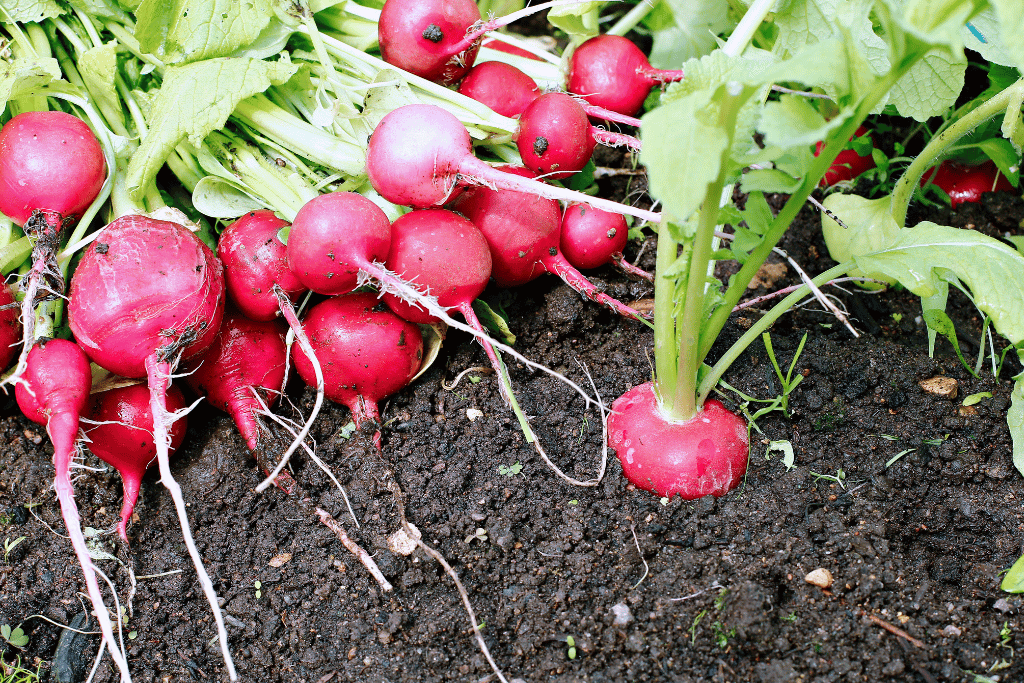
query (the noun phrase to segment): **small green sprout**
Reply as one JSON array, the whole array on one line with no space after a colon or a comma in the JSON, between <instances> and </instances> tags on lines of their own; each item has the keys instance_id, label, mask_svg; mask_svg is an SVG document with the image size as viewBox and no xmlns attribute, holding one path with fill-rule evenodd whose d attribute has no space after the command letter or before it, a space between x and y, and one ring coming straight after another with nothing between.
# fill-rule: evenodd
<instances>
[{"instance_id":1,"label":"small green sprout","mask_svg":"<svg viewBox=\"0 0 1024 683\"><path fill-rule=\"evenodd\" d=\"M482 379L478 376L477 376L472 375L468 376L469 381L474 384L478 384L481 380Z\"/></svg>"},{"instance_id":2,"label":"small green sprout","mask_svg":"<svg viewBox=\"0 0 1024 683\"><path fill-rule=\"evenodd\" d=\"M735 628L727 630L720 621L715 621L712 625L713 635L716 643L721 650L728 649L729 639L735 637L736 633L736 629Z\"/></svg>"},{"instance_id":3,"label":"small green sprout","mask_svg":"<svg viewBox=\"0 0 1024 683\"><path fill-rule=\"evenodd\" d=\"M729 592L727 588L721 588L719 593L714 602L714 608L718 611L722 610L726 603L727 596L728 592Z\"/></svg>"},{"instance_id":4,"label":"small green sprout","mask_svg":"<svg viewBox=\"0 0 1024 683\"><path fill-rule=\"evenodd\" d=\"M566 637L566 641L568 648L567 653L568 659L573 660L577 657L577 651L575 646L575 642L574 637L570 635Z\"/></svg>"},{"instance_id":5,"label":"small green sprout","mask_svg":"<svg viewBox=\"0 0 1024 683\"><path fill-rule=\"evenodd\" d=\"M703 610L695 616L690 628L691 640L691 644L695 644L697 628L700 622L707 614L707 610Z\"/></svg>"},{"instance_id":6,"label":"small green sprout","mask_svg":"<svg viewBox=\"0 0 1024 683\"><path fill-rule=\"evenodd\" d=\"M257 579L254 583L255 592L255 596L258 600L262 597L262 593L261 589L263 584Z\"/></svg>"},{"instance_id":7,"label":"small green sprout","mask_svg":"<svg viewBox=\"0 0 1024 683\"><path fill-rule=\"evenodd\" d=\"M992 397L992 393L986 391L969 395L963 399L962 404L964 406L972 406L978 403L984 399Z\"/></svg>"},{"instance_id":8,"label":"small green sprout","mask_svg":"<svg viewBox=\"0 0 1024 683\"><path fill-rule=\"evenodd\" d=\"M830 475L822 474L811 471L809 473L817 480L823 479L833 481L841 486L841 488L845 489L844 481L846 477L846 473L841 469L837 469L836 475Z\"/></svg>"},{"instance_id":9,"label":"small green sprout","mask_svg":"<svg viewBox=\"0 0 1024 683\"><path fill-rule=\"evenodd\" d=\"M338 435L342 438L348 440L355 431L356 427L355 422L350 422L345 425L339 430Z\"/></svg>"},{"instance_id":10,"label":"small green sprout","mask_svg":"<svg viewBox=\"0 0 1024 683\"><path fill-rule=\"evenodd\" d=\"M128 636L129 640L133 640L137 639L138 635L138 631L132 631L128 633Z\"/></svg>"},{"instance_id":11,"label":"small green sprout","mask_svg":"<svg viewBox=\"0 0 1024 683\"><path fill-rule=\"evenodd\" d=\"M781 620L785 622L792 623L796 622L798 618L797 614L794 612L789 613L791 614L781 617Z\"/></svg>"},{"instance_id":12,"label":"small green sprout","mask_svg":"<svg viewBox=\"0 0 1024 683\"><path fill-rule=\"evenodd\" d=\"M903 315L898 313L893 313L891 317L892 317L893 321L898 324L902 321L903 317Z\"/></svg>"},{"instance_id":13,"label":"small green sprout","mask_svg":"<svg viewBox=\"0 0 1024 683\"><path fill-rule=\"evenodd\" d=\"M13 628L7 624L2 624L0 627L0 637L9 644L14 647L19 649L23 648L28 644L29 640L28 636L24 633L23 629L19 626Z\"/></svg>"},{"instance_id":14,"label":"small green sprout","mask_svg":"<svg viewBox=\"0 0 1024 683\"><path fill-rule=\"evenodd\" d=\"M468 544L472 543L472 541L477 540L484 544L488 539L488 537L486 529L480 528L476 528L474 533L466 537L465 542Z\"/></svg>"},{"instance_id":15,"label":"small green sprout","mask_svg":"<svg viewBox=\"0 0 1024 683\"><path fill-rule=\"evenodd\" d=\"M16 547L22 542L26 540L26 536L22 536L11 541L8 537L4 542L4 563L9 564L9 556L12 551Z\"/></svg>"},{"instance_id":16,"label":"small green sprout","mask_svg":"<svg viewBox=\"0 0 1024 683\"><path fill-rule=\"evenodd\" d=\"M500 475L511 478L522 473L523 465L517 461L513 466L500 465L498 469Z\"/></svg>"},{"instance_id":17,"label":"small green sprout","mask_svg":"<svg viewBox=\"0 0 1024 683\"><path fill-rule=\"evenodd\" d=\"M569 501L569 505L575 506L579 503L578 499L573 499Z\"/></svg>"}]
</instances>

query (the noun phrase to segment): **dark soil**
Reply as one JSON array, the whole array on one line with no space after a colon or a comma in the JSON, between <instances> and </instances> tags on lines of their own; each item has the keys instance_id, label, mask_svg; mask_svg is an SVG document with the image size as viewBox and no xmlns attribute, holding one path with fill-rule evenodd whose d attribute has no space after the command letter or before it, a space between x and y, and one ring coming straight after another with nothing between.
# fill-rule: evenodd
<instances>
[{"instance_id":1,"label":"dark soil","mask_svg":"<svg viewBox=\"0 0 1024 683\"><path fill-rule=\"evenodd\" d=\"M805 378L790 397L788 416L778 411L758 419L746 484L721 499L663 501L626 483L614 455L599 486L579 489L557 479L526 442L487 374L443 389L463 369L487 364L481 349L463 336L451 335L438 361L415 385L385 402L384 456L405 493L408 517L457 570L484 625L482 634L507 677L536 681L1023 681L1021 598L999 591L1000 574L1024 551L1024 482L1012 466L1006 417L1012 372L971 378L943 340L930 359L916 298L902 291L875 295L835 292L854 316L860 339L813 305L783 318L770 333L777 359L787 368L802 336L808 339L795 367ZM348 434L348 410L329 406L312 431L318 450L344 484L360 525L357 529L339 492L313 464L297 457L294 475L374 558L395 589L386 594L327 528L306 517L279 491L252 492L261 479L228 418L201 405L189 418L189 438L172 467L188 498L191 526L225 609L236 666L245 681L493 681L452 582L426 554L395 555L385 541L398 527L394 497L381 485L384 468L363 434ZM0 427L0 538L25 537L0 564L0 624L22 625L30 640L20 654L25 665L40 660L47 678L63 630L37 615L65 625L83 611L83 584L52 493L51 451L43 432L8 405ZM128 572L115 561L98 561L130 608L128 653L135 681L226 681L210 615L184 547L170 500L153 473L144 484L128 557L141 578L132 597ZM506 303L519 350L582 383L588 370L601 396L609 401L651 376L652 336L647 327L615 317L547 276L512 293ZM601 459L601 417L562 384L512 365L517 396L554 461L576 479L592 478ZM81 470L75 486L85 525L106 531L100 542L113 553L121 489L116 473ZM999 234L1016 228L1024 201L1004 194L933 219ZM730 385L757 398L774 398L781 388L760 342L726 376ZM782 246L812 274L830 266L813 212L806 210ZM950 309L968 353L975 353L981 326L968 302L954 298ZM594 278L625 301L649 296L649 290L605 269ZM956 400L926 393L918 383L938 375L958 381ZM70 658L83 681L95 655L99 636L91 636L83 652ZM715 349L719 354L759 313L737 315ZM779 452L764 456L772 441L793 444L796 466L787 471ZM806 574L826 568L835 578L828 590L806 582ZM794 282L792 272L765 271L773 289ZM118 680L107 657L94 680ZM295 386L293 396L306 413L313 396ZM966 409L961 399L980 391L993 395ZM605 194L628 191L620 177ZM653 266L653 243L640 261Z\"/></svg>"}]
</instances>

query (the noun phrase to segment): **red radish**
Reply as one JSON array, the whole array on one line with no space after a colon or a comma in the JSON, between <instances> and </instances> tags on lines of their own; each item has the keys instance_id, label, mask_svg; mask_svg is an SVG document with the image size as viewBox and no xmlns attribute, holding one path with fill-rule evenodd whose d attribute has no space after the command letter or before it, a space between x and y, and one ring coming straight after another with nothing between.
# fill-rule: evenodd
<instances>
[{"instance_id":1,"label":"red radish","mask_svg":"<svg viewBox=\"0 0 1024 683\"><path fill-rule=\"evenodd\" d=\"M570 204L565 210L562 218L560 248L567 261L575 267L582 270L596 268L609 263L613 263L627 273L653 282L653 275L625 261L622 252L628 240L628 227L623 216L607 212L580 204Z\"/></svg>"},{"instance_id":2,"label":"red radish","mask_svg":"<svg viewBox=\"0 0 1024 683\"><path fill-rule=\"evenodd\" d=\"M307 289L292 272L288 265L286 245L278 237L279 232L290 224L267 210L258 210L244 215L225 229L218 242L218 256L224 262L227 294L239 310L249 319L262 321L271 320L280 315L279 302L273 289L277 284L293 302Z\"/></svg>"},{"instance_id":3,"label":"red radish","mask_svg":"<svg viewBox=\"0 0 1024 683\"><path fill-rule=\"evenodd\" d=\"M558 248L562 214L560 205L554 200L540 198L525 192L492 189L481 186L468 189L452 204L452 208L466 216L480 229L490 246L492 258L492 276L498 285L505 287L522 285L548 271L560 277L571 287L591 300L602 304L627 317L641 317L638 312L596 289L581 273L568 263ZM506 173L531 177L529 170L518 167L502 167Z\"/></svg>"},{"instance_id":4,"label":"red radish","mask_svg":"<svg viewBox=\"0 0 1024 683\"><path fill-rule=\"evenodd\" d=\"M645 383L630 390L614 402L608 422L608 444L616 451L625 475L634 485L663 497L679 495L688 501L708 495L722 496L741 482L746 471L749 453L748 427L743 419L729 411L717 400L707 400L699 413L690 420L679 422L668 419L662 409L653 383Z\"/></svg>"},{"instance_id":5,"label":"red radish","mask_svg":"<svg viewBox=\"0 0 1024 683\"><path fill-rule=\"evenodd\" d=\"M283 392L287 367L286 326L282 320L252 321L230 307L225 313L219 334L213 345L205 353L189 362L188 369L194 368L186 377L188 383L198 394L206 396L211 404L231 415L248 448L255 456L261 467L269 474L268 459L265 452L268 433L259 416ZM277 478L276 484L287 493L292 493L295 482L287 472L282 472Z\"/></svg>"},{"instance_id":6,"label":"red radish","mask_svg":"<svg viewBox=\"0 0 1024 683\"><path fill-rule=\"evenodd\" d=\"M16 301L13 293L7 285L0 285L0 369L7 368L17 353L17 345L21 338L21 329L18 303Z\"/></svg>"},{"instance_id":7,"label":"red radish","mask_svg":"<svg viewBox=\"0 0 1024 683\"><path fill-rule=\"evenodd\" d=\"M611 35L599 35L588 40L575 49L570 59L568 86L569 91L582 96L590 103L612 111L631 116L638 113L654 85L666 82L681 80L684 76L683 71L669 71L654 69L640 49L627 38Z\"/></svg>"},{"instance_id":8,"label":"red radish","mask_svg":"<svg viewBox=\"0 0 1024 683\"><path fill-rule=\"evenodd\" d=\"M489 38L483 41L482 47L538 61L543 61L541 58L525 49L512 45L498 38Z\"/></svg>"},{"instance_id":9,"label":"red radish","mask_svg":"<svg viewBox=\"0 0 1024 683\"><path fill-rule=\"evenodd\" d=\"M477 64L471 68L457 89L460 93L485 104L494 111L505 116L512 117L520 115L540 94L539 86L530 76L514 66L495 61L488 61Z\"/></svg>"},{"instance_id":10,"label":"red radish","mask_svg":"<svg viewBox=\"0 0 1024 683\"><path fill-rule=\"evenodd\" d=\"M474 0L387 0L382 8L378 24L378 40L384 60L423 78L445 84L457 82L473 64L479 43L465 44L466 33L482 18Z\"/></svg>"},{"instance_id":11,"label":"red radish","mask_svg":"<svg viewBox=\"0 0 1024 683\"><path fill-rule=\"evenodd\" d=\"M90 451L117 470L121 476L123 484L123 502L118 530L120 536L127 545L127 526L136 505L144 473L156 459L156 447L151 429L153 424L148 388L143 384L133 384L93 394L89 403L88 418L97 424L85 430ZM173 453L183 442L187 428L187 419L183 416L172 424L169 431L170 439L169 452ZM171 385L167 395L167 408L172 412L183 410L187 404L180 389Z\"/></svg>"},{"instance_id":12,"label":"red radish","mask_svg":"<svg viewBox=\"0 0 1024 683\"><path fill-rule=\"evenodd\" d=\"M994 162L990 160L978 165L967 165L956 161L948 160L925 172L920 184L923 187L930 183L944 190L949 197L953 209L962 203L980 202L983 194L996 191L1013 191L1014 189L1008 178L1000 173Z\"/></svg>"},{"instance_id":13,"label":"red radish","mask_svg":"<svg viewBox=\"0 0 1024 683\"><path fill-rule=\"evenodd\" d=\"M172 371L177 362L199 354L214 342L224 311L223 268L218 258L192 233L179 224L128 214L105 226L89 246L75 272L71 285L69 325L90 358L102 367L125 377L147 377L150 391L154 434L161 479L174 501L186 545L215 618L221 648L231 680L238 679L227 645L227 635L213 586L191 534L181 490L169 469L169 425L173 420L166 408L166 393Z\"/></svg>"},{"instance_id":14,"label":"red radish","mask_svg":"<svg viewBox=\"0 0 1024 683\"><path fill-rule=\"evenodd\" d=\"M326 395L332 400L349 408L357 427L368 421L380 423L378 402L408 385L420 366L423 358L423 340L419 327L386 310L380 310L378 297L373 293L357 292L328 299L311 308L303 323L312 348L323 369ZM295 357L296 369L304 381L312 387L316 382L313 365L301 348ZM379 445L379 431L374 439Z\"/></svg>"},{"instance_id":15,"label":"red radish","mask_svg":"<svg viewBox=\"0 0 1024 683\"><path fill-rule=\"evenodd\" d=\"M80 417L87 407L92 378L88 360L80 347L73 342L59 339L41 340L28 352L26 369L22 378L15 388L15 394L19 407L30 420L45 426L54 446L55 488L65 525L85 579L88 593L98 617L103 638L124 679L130 680L126 660L113 635L111 622L99 588L94 567L87 548L70 478L71 461L75 453Z\"/></svg>"},{"instance_id":16,"label":"red radish","mask_svg":"<svg viewBox=\"0 0 1024 683\"><path fill-rule=\"evenodd\" d=\"M571 201L581 201L605 210L632 215L654 222L660 221L660 214L612 202L496 170L473 156L470 134L454 115L435 105L412 104L397 108L385 116L377 126L369 142L367 152L367 172L374 189L392 203L421 208L440 206L449 200L456 185L488 184L494 187L532 193L538 196Z\"/></svg>"},{"instance_id":17,"label":"red radish","mask_svg":"<svg viewBox=\"0 0 1024 683\"><path fill-rule=\"evenodd\" d=\"M101 146L87 125L80 119L59 111L24 112L15 116L0 129L0 211L25 229L25 233L33 238L32 266L23 285L25 293L21 309L23 325L23 345L17 369L5 382L14 383L24 371L28 353L35 340L36 306L42 299L63 296L65 280L55 258L64 224L77 220L99 194L105 178L105 162Z\"/></svg>"},{"instance_id":18,"label":"red radish","mask_svg":"<svg viewBox=\"0 0 1024 683\"><path fill-rule=\"evenodd\" d=\"M822 187L830 187L840 182L852 180L868 170L876 167L872 154L861 155L851 148L847 148L840 152L820 182ZM864 126L860 126L851 140L868 134L868 129ZM815 147L814 155L818 156L824 146L824 142L818 142Z\"/></svg>"}]
</instances>

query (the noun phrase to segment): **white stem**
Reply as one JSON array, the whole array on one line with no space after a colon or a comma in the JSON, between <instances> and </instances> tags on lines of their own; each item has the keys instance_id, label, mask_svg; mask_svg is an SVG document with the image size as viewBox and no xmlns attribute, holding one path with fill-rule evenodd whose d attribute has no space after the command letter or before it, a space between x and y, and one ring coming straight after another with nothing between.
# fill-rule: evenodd
<instances>
[{"instance_id":1,"label":"white stem","mask_svg":"<svg viewBox=\"0 0 1024 683\"><path fill-rule=\"evenodd\" d=\"M732 57L739 56L749 44L755 32L771 9L776 4L777 0L754 0L726 43L722 50L725 55Z\"/></svg>"}]
</instances>

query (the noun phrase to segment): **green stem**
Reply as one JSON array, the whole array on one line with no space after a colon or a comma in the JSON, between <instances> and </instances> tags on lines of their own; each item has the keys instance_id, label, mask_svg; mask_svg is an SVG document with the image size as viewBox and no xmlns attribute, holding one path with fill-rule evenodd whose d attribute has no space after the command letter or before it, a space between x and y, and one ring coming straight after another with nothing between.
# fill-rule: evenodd
<instances>
[{"instance_id":1,"label":"green stem","mask_svg":"<svg viewBox=\"0 0 1024 683\"><path fill-rule=\"evenodd\" d=\"M678 257L678 243L670 234L670 216L664 215L658 230L656 265L654 321L654 344L656 388L659 396L674 396L676 391L679 349L676 337L675 315L676 311L676 280L663 276L671 267Z\"/></svg>"},{"instance_id":2,"label":"green stem","mask_svg":"<svg viewBox=\"0 0 1024 683\"><path fill-rule=\"evenodd\" d=\"M736 27L723 48L723 53L728 56L739 56L749 44L751 40L772 7L776 4L775 0L755 0L750 6Z\"/></svg>"},{"instance_id":3,"label":"green stem","mask_svg":"<svg viewBox=\"0 0 1024 683\"><path fill-rule=\"evenodd\" d=\"M759 320L748 329L723 355L705 376L697 389L697 402L701 406L732 363L780 317L811 292L810 287L805 284L782 300L771 309ZM813 278L812 282L818 287L842 275L855 266L851 261L834 267Z\"/></svg>"},{"instance_id":4,"label":"green stem","mask_svg":"<svg viewBox=\"0 0 1024 683\"><path fill-rule=\"evenodd\" d=\"M645 18L652 11L660 4L660 0L642 0L624 15L610 28L606 32L607 35L623 36L631 30Z\"/></svg>"},{"instance_id":5,"label":"green stem","mask_svg":"<svg viewBox=\"0 0 1024 683\"><path fill-rule=\"evenodd\" d=\"M894 188L892 195L891 214L900 228L904 226L910 201L924 173L947 148L990 118L1007 109L1010 104L1024 95L1024 79L1021 79L1001 92L948 127L930 141L907 169Z\"/></svg>"}]
</instances>

